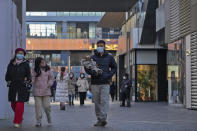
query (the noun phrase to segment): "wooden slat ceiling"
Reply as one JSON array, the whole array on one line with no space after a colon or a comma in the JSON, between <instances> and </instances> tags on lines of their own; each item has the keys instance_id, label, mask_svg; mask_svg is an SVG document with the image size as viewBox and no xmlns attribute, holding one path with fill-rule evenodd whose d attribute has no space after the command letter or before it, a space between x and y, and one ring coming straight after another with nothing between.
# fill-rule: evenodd
<instances>
[{"instance_id":1,"label":"wooden slat ceiling","mask_svg":"<svg viewBox=\"0 0 197 131\"><path fill-rule=\"evenodd\" d=\"M118 28L122 27L123 22L126 20L126 13L124 12L109 12L105 13L105 14L101 20L98 24L99 27L106 28Z\"/></svg>"}]
</instances>

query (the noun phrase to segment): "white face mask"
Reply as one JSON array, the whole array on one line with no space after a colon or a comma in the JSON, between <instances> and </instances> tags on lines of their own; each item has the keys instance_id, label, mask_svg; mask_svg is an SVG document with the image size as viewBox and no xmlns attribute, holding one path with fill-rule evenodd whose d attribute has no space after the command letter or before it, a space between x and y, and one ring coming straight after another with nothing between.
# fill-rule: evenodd
<instances>
[{"instance_id":1,"label":"white face mask","mask_svg":"<svg viewBox=\"0 0 197 131\"><path fill-rule=\"evenodd\" d=\"M33 67L33 63L31 63L29 64L31 68Z\"/></svg>"},{"instance_id":2,"label":"white face mask","mask_svg":"<svg viewBox=\"0 0 197 131\"><path fill-rule=\"evenodd\" d=\"M82 75L79 77L83 78L86 76Z\"/></svg>"},{"instance_id":3,"label":"white face mask","mask_svg":"<svg viewBox=\"0 0 197 131\"><path fill-rule=\"evenodd\" d=\"M123 79L126 80L126 77L124 75Z\"/></svg>"}]
</instances>

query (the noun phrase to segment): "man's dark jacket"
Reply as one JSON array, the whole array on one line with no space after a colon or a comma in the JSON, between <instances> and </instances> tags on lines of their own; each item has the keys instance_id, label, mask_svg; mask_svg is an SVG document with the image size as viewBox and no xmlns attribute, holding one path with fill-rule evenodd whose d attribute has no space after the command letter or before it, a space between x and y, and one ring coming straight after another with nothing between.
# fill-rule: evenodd
<instances>
[{"instance_id":1,"label":"man's dark jacket","mask_svg":"<svg viewBox=\"0 0 197 131\"><path fill-rule=\"evenodd\" d=\"M115 60L112 55L109 54L105 51L103 55L102 56L96 51L95 50L95 54L91 56L91 60L92 59L97 63L98 67L98 68L102 69L103 73L101 74L103 75L97 76L92 72L92 70L85 68L86 74L87 72L90 76L91 74L91 83L92 85L96 85L109 84L109 82L114 74L116 73L117 69L117 65L115 61Z\"/></svg>"}]
</instances>

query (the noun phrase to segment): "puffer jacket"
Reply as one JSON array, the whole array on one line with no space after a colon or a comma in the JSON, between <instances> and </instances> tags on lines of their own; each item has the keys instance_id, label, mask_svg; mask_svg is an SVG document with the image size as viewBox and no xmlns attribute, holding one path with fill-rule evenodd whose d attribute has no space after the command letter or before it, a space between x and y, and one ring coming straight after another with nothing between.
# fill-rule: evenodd
<instances>
[{"instance_id":1,"label":"puffer jacket","mask_svg":"<svg viewBox=\"0 0 197 131\"><path fill-rule=\"evenodd\" d=\"M70 78L68 82L68 95L70 95L75 94L75 90L76 84L77 82L75 78L70 79L72 78Z\"/></svg>"},{"instance_id":2,"label":"puffer jacket","mask_svg":"<svg viewBox=\"0 0 197 131\"><path fill-rule=\"evenodd\" d=\"M68 79L69 81L68 75L64 74L63 80L60 79L61 75L61 73L58 73L57 78L56 76L57 84L56 93L55 98L56 96L55 100L58 102L67 102L68 100Z\"/></svg>"},{"instance_id":3,"label":"puffer jacket","mask_svg":"<svg viewBox=\"0 0 197 131\"><path fill-rule=\"evenodd\" d=\"M5 80L9 83L8 88L9 86L8 98L10 102L25 102L29 101L29 97L30 93L28 88L25 85L25 78L27 82L28 81L31 81L31 73L29 63L28 61L24 59L20 64L14 64L14 60L11 60L7 68L6 77L5 75Z\"/></svg>"},{"instance_id":4,"label":"puffer jacket","mask_svg":"<svg viewBox=\"0 0 197 131\"><path fill-rule=\"evenodd\" d=\"M33 91L33 95L36 96L51 96L51 91L50 87L53 85L54 79L53 74L50 70L46 72L42 70L41 73L42 74L38 77L36 77L36 73L33 69L32 74L32 78L33 88L34 86Z\"/></svg>"},{"instance_id":5,"label":"puffer jacket","mask_svg":"<svg viewBox=\"0 0 197 131\"><path fill-rule=\"evenodd\" d=\"M96 85L109 84L110 81L113 75L116 73L117 69L117 65L115 61L115 60L112 55L110 55L105 51L103 56L102 56L96 51L95 50L95 55L91 56L91 60L92 59L97 63L99 70L100 68L103 72L101 76L96 76L92 71L92 70L85 68L86 74L87 72L90 76L91 74L91 83L92 85Z\"/></svg>"},{"instance_id":6,"label":"puffer jacket","mask_svg":"<svg viewBox=\"0 0 197 131\"><path fill-rule=\"evenodd\" d=\"M87 91L89 88L89 84L86 78L79 78L77 82L78 90L78 92L87 92Z\"/></svg>"},{"instance_id":7,"label":"puffer jacket","mask_svg":"<svg viewBox=\"0 0 197 131\"><path fill-rule=\"evenodd\" d=\"M130 92L130 91L132 87L132 81L128 79L124 80L123 81L121 84L120 92L123 93Z\"/></svg>"}]
</instances>

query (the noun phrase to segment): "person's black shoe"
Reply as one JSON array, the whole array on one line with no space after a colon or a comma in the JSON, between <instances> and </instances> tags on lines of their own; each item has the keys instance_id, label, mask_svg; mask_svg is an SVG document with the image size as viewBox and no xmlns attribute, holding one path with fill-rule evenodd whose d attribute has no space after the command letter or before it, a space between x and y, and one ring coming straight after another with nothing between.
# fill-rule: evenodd
<instances>
[{"instance_id":1,"label":"person's black shoe","mask_svg":"<svg viewBox=\"0 0 197 131\"><path fill-rule=\"evenodd\" d=\"M99 121L95 124L93 125L95 126L101 126L101 121Z\"/></svg>"},{"instance_id":2,"label":"person's black shoe","mask_svg":"<svg viewBox=\"0 0 197 131\"><path fill-rule=\"evenodd\" d=\"M72 105L74 105L74 102L72 100Z\"/></svg>"},{"instance_id":3,"label":"person's black shoe","mask_svg":"<svg viewBox=\"0 0 197 131\"><path fill-rule=\"evenodd\" d=\"M102 121L101 124L101 126L105 127L107 124L107 122L106 121Z\"/></svg>"},{"instance_id":4,"label":"person's black shoe","mask_svg":"<svg viewBox=\"0 0 197 131\"><path fill-rule=\"evenodd\" d=\"M65 106L63 106L59 108L61 109L59 110L66 110Z\"/></svg>"},{"instance_id":5,"label":"person's black shoe","mask_svg":"<svg viewBox=\"0 0 197 131\"><path fill-rule=\"evenodd\" d=\"M125 107L125 105L123 104L121 104L120 107Z\"/></svg>"},{"instance_id":6,"label":"person's black shoe","mask_svg":"<svg viewBox=\"0 0 197 131\"><path fill-rule=\"evenodd\" d=\"M71 102L69 102L69 106L71 106Z\"/></svg>"},{"instance_id":7,"label":"person's black shoe","mask_svg":"<svg viewBox=\"0 0 197 131\"><path fill-rule=\"evenodd\" d=\"M127 107L131 107L130 103L128 106L127 104Z\"/></svg>"},{"instance_id":8,"label":"person's black shoe","mask_svg":"<svg viewBox=\"0 0 197 131\"><path fill-rule=\"evenodd\" d=\"M131 106L130 102L127 102L127 107L131 107Z\"/></svg>"}]
</instances>

